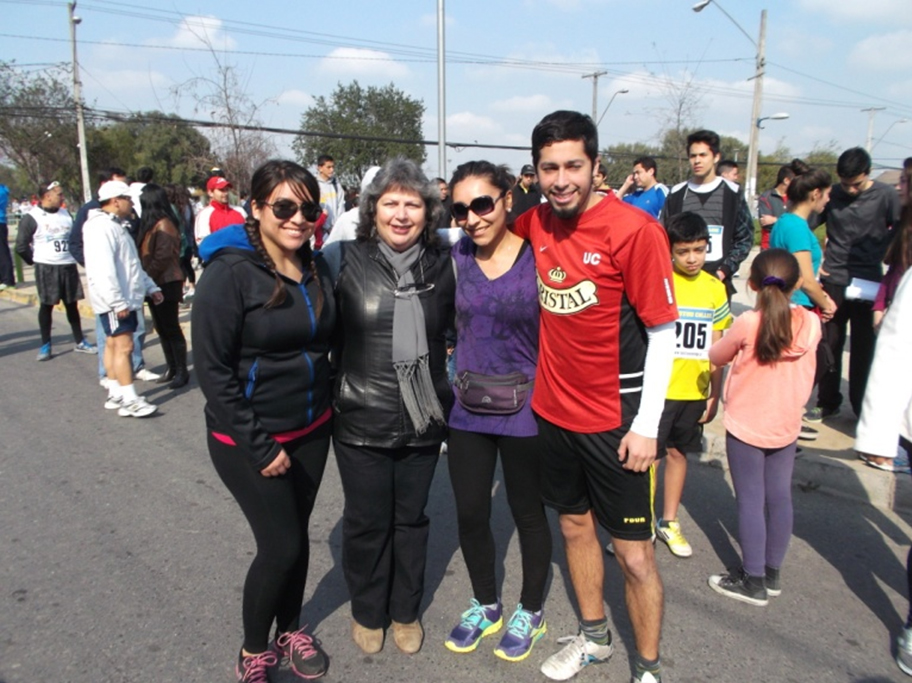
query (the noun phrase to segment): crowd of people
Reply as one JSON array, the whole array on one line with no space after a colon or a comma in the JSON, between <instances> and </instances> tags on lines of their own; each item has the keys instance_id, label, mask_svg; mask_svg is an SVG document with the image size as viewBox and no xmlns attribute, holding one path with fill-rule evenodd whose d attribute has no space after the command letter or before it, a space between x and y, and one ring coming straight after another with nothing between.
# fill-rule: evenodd
<instances>
[{"instance_id":1,"label":"crowd of people","mask_svg":"<svg viewBox=\"0 0 912 683\"><path fill-rule=\"evenodd\" d=\"M657 538L678 558L694 554L679 520L689 456L702 450L702 429L723 408L727 455L737 503L742 565L708 578L709 589L755 607L780 594L793 521L791 482L798 438L815 439L814 423L834 416L842 404L839 383L847 326L851 328L849 404L860 418L856 448L869 465L892 470L897 453L912 447L912 384L889 380L908 365L912 328L912 209L907 162L902 193L870 179L871 159L857 147L839 156L836 184L828 173L797 160L779 170L775 187L759 197L760 248L745 281L757 304L733 319L730 304L738 272L754 243L753 219L734 164L721 161L719 135L700 129L686 139L691 177L669 189L659 183L656 159L639 156L619 191L605 187L595 125L583 114L561 110L544 117L532 132L532 160L515 179L507 167L480 160L461 164L450 179L428 179L415 162L395 157L365 175L357 206L348 208L330 156L320 156L313 171L291 161L270 160L254 172L246 203L231 203L232 183L217 171L205 183L210 205L195 213L184 190L157 186L147 174L130 185L119 168L102 174L96 200L69 220L58 183L45 183L20 226L16 251L36 267L43 360L50 358L50 310L63 300L78 351L99 354L107 408L140 418L156 410L135 391L134 379L142 368L143 306L148 302L168 367L158 379L176 389L188 384L187 344L177 318L182 301L191 291L194 370L205 399L206 440L213 466L249 522L257 547L242 590L243 637L235 668L239 682L262 683L282 660L302 679L324 675L330 656L301 622L309 560L309 521L332 446L343 489L342 568L350 599L352 640L366 655L381 651L389 634L399 651L414 656L426 640L421 615L430 521L425 509L440 456L445 452L471 594L448 634L434 634L452 653L472 653L490 635L501 634L493 654L509 662L524 661L548 630L544 610L553 543L545 509L557 512L580 624L539 667L548 678L562 681L611 656L614 647L604 604L604 556L598 526L612 535L607 549L619 564L635 643L633 683L661 683L660 638L665 597L653 550ZM522 579L515 610L505 618L495 570L491 488L498 460L520 547ZM85 265L89 297L98 319L98 347L85 340L75 305L83 295L76 263ZM899 639L897 663L912 676L912 614ZM660 462L664 480L661 518L653 514ZM826 223L825 249L812 230ZM196 256L205 267L197 283L192 260Z\"/></svg>"}]
</instances>

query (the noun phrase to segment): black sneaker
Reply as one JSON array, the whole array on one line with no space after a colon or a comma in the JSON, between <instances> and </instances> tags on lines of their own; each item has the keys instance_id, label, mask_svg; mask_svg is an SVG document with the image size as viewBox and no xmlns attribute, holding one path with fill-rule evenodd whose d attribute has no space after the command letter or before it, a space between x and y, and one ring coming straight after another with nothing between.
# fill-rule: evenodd
<instances>
[{"instance_id":1,"label":"black sneaker","mask_svg":"<svg viewBox=\"0 0 912 683\"><path fill-rule=\"evenodd\" d=\"M750 577L741 567L727 574L710 576L708 582L711 588L717 592L731 598L757 606L766 606L768 602L768 596L763 577Z\"/></svg>"},{"instance_id":2,"label":"black sneaker","mask_svg":"<svg viewBox=\"0 0 912 683\"><path fill-rule=\"evenodd\" d=\"M806 411L804 417L804 421L811 423L818 423L823 421L823 420L836 415L839 411L839 407L833 408L823 408L818 406Z\"/></svg>"},{"instance_id":3,"label":"black sneaker","mask_svg":"<svg viewBox=\"0 0 912 683\"><path fill-rule=\"evenodd\" d=\"M780 569L775 569L766 565L765 583L767 594L773 597L781 595L780 573Z\"/></svg>"},{"instance_id":4,"label":"black sneaker","mask_svg":"<svg viewBox=\"0 0 912 683\"><path fill-rule=\"evenodd\" d=\"M302 628L298 630L279 635L275 642L276 650L279 655L287 658L293 672L298 676L305 679L315 679L324 675L328 667L327 658L314 641L312 637L306 634Z\"/></svg>"},{"instance_id":5,"label":"black sneaker","mask_svg":"<svg viewBox=\"0 0 912 683\"><path fill-rule=\"evenodd\" d=\"M808 441L815 441L818 437L819 433L818 430L811 427L805 424L802 424L798 438L799 440Z\"/></svg>"}]
</instances>

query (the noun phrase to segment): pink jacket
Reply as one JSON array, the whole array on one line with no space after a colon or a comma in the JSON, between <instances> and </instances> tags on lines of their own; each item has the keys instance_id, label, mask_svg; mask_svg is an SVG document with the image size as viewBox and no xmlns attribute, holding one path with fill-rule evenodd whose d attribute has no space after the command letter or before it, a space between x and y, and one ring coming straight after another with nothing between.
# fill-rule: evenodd
<instances>
[{"instance_id":1,"label":"pink jacket","mask_svg":"<svg viewBox=\"0 0 912 683\"><path fill-rule=\"evenodd\" d=\"M727 431L742 441L759 448L780 448L794 442L799 435L804 405L811 394L816 366L816 349L821 337L821 323L816 315L801 307L792 307L793 344L776 363L762 365L754 358L754 346L761 319L759 311L748 311L737 318L725 336L711 347L709 357L713 365L722 366L731 363L724 389L724 424Z\"/></svg>"}]
</instances>

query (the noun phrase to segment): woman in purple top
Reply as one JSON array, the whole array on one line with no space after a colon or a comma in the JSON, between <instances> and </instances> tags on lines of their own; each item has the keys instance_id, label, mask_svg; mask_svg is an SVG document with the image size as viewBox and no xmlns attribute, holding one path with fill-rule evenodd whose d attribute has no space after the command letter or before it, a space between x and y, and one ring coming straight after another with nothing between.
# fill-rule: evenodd
<instances>
[{"instance_id":1,"label":"woman in purple top","mask_svg":"<svg viewBox=\"0 0 912 683\"><path fill-rule=\"evenodd\" d=\"M506 167L479 160L458 166L450 184L453 219L468 234L452 249L457 273L456 302L456 403L449 418L448 463L457 509L460 543L475 595L445 643L450 651L465 653L476 649L482 637L498 632L503 624L502 606L497 594L494 541L490 526L491 492L498 451L501 458L506 494L520 539L523 573L520 602L494 654L508 661L524 660L547 629L541 605L551 557L551 537L540 496L539 445L536 423L531 408L531 383L534 379L538 353L539 309L533 256L529 243L509 231L506 220L511 207L511 178ZM502 405L499 400L516 394L518 402ZM467 381L482 389L473 392Z\"/></svg>"}]
</instances>

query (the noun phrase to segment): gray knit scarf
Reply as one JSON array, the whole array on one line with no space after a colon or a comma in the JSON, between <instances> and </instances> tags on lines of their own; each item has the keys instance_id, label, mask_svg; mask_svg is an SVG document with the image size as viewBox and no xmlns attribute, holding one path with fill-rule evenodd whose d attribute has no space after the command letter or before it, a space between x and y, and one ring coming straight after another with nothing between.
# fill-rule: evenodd
<instances>
[{"instance_id":1,"label":"gray knit scarf","mask_svg":"<svg viewBox=\"0 0 912 683\"><path fill-rule=\"evenodd\" d=\"M419 242L403 252L396 251L382 241L378 241L379 250L396 272L398 278L393 320L392 361L395 368L402 398L417 434L425 432L432 423L445 424L445 418L430 375L429 356L424 313L418 293L408 291L408 286L416 283L411 269L423 254L423 245Z\"/></svg>"}]
</instances>

